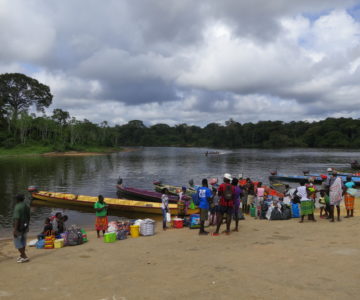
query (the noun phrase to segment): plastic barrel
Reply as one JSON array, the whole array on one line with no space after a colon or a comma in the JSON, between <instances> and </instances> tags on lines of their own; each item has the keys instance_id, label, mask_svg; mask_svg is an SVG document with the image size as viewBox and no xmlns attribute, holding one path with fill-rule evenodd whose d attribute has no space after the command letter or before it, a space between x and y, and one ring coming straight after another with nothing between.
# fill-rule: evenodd
<instances>
[{"instance_id":1,"label":"plastic barrel","mask_svg":"<svg viewBox=\"0 0 360 300\"><path fill-rule=\"evenodd\" d=\"M140 233L140 226L138 225L131 225L130 228L130 233L131 237L135 238L138 237L139 237Z\"/></svg>"},{"instance_id":2,"label":"plastic barrel","mask_svg":"<svg viewBox=\"0 0 360 300\"><path fill-rule=\"evenodd\" d=\"M255 217L256 209L255 207L250 207L250 213L251 217Z\"/></svg>"}]
</instances>

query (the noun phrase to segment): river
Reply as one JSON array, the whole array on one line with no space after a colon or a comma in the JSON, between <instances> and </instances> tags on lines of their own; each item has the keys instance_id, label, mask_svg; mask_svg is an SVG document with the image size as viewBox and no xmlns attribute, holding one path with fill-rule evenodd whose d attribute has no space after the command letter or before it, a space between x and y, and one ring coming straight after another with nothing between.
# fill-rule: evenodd
<instances>
[{"instance_id":1,"label":"river","mask_svg":"<svg viewBox=\"0 0 360 300\"><path fill-rule=\"evenodd\" d=\"M121 152L98 156L63 156L51 157L35 156L0 157L0 238L11 237L12 211L15 203L14 197L18 192L27 194L27 186L34 185L42 190L57 192L67 192L76 194L93 195L101 194L107 197L116 197L116 183L118 178L122 177L125 185L148 189L153 189L152 181L159 180L167 183L186 186L190 178L198 185L204 177L215 177L222 178L223 173L227 172L237 176L240 172L247 177L268 183L269 172L277 169L280 174L302 174L303 170L320 173L324 173L328 167L340 169L348 169L350 160L360 160L360 151L350 150L306 149L274 149L270 150L250 149L227 150L215 149L164 147L166 148L146 147L130 152ZM86 228L92 228L94 221L94 213L90 211L81 211L62 207L32 206L31 233L36 233L41 230L44 219L55 211L61 211L69 216L68 224L78 224ZM219 151L219 155L203 155L207 151Z\"/></svg>"}]
</instances>

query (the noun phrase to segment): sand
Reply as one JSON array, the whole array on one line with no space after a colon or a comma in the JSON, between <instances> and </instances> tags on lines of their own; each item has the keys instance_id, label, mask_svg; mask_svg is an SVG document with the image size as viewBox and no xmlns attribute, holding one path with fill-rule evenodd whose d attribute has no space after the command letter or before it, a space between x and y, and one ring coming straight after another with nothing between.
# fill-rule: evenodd
<instances>
[{"instance_id":1,"label":"sand","mask_svg":"<svg viewBox=\"0 0 360 300\"><path fill-rule=\"evenodd\" d=\"M28 254L32 261L22 264L16 263L17 253L10 240L0 242L0 299L124 299L284 299L359 299L360 291L360 216L333 223L320 219L315 223L307 221L300 225L297 218L287 221L277 221L255 220L248 217L245 221L240 221L240 231L231 235L209 236L199 236L197 230L184 229L171 229L163 232L158 223L156 236L133 238L108 244L96 238L96 232L88 232L89 242L83 245L51 250L28 248Z\"/></svg>"}]
</instances>

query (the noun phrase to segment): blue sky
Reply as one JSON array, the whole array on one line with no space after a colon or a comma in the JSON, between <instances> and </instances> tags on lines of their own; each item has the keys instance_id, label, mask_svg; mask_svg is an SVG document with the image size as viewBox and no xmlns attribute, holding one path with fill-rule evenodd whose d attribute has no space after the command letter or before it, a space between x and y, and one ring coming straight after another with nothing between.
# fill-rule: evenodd
<instances>
[{"instance_id":1,"label":"blue sky","mask_svg":"<svg viewBox=\"0 0 360 300\"><path fill-rule=\"evenodd\" d=\"M17 0L0 0L0 73L21 72L33 77L50 86L54 98L52 106L48 110L49 115L56 108L64 109L77 118L100 122L105 120L112 124L122 124L134 119L141 119L148 125L159 123L177 124L184 123L203 126L212 122L222 123L231 118L242 123L263 120L317 120L329 117L360 117L359 97L360 91L360 5L359 1L317 0L290 1L286 0L221 1L211 0L206 1L114 0L103 1L89 0L65 1Z\"/></svg>"}]
</instances>

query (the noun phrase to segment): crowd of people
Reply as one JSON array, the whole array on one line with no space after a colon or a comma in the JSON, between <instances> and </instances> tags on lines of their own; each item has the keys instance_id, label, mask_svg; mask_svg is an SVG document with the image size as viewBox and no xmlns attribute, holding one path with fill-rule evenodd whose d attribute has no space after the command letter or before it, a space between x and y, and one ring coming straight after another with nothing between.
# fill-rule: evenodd
<instances>
[{"instance_id":1,"label":"crowd of people","mask_svg":"<svg viewBox=\"0 0 360 300\"><path fill-rule=\"evenodd\" d=\"M202 185L196 188L197 205L200 209L200 235L206 235L210 233L204 229L207 221L216 228L212 235L219 236L221 226L225 223L225 233L230 235L232 218L236 221L232 231L239 231L239 220L243 218L243 214L249 214L252 208L254 219L263 218L262 208L269 195L266 187L260 182L254 182L249 178L243 179L241 175L237 178L225 173L223 177L223 182L218 186L214 183L210 189L207 178L202 179ZM314 212L316 205L320 210L320 218L325 218L335 222L335 207L337 216L336 220L341 222L340 213L340 203L344 199L346 211L346 218L354 217L355 189L355 184L349 175L344 183L336 171L328 170L330 172L319 189L314 184L314 180L302 181L292 194L288 184L285 189L284 197L273 197L268 212L273 209L280 208L285 204L300 204L301 219L300 223L304 222L305 215L311 222L316 222ZM29 260L25 252L27 231L29 231L30 209L25 203L25 195L17 195L13 216L14 223L13 228L14 245L20 254L17 261L21 263ZM59 235L66 231L65 224L68 217L59 212L53 216L46 218L42 232L37 236L40 239L50 234ZM95 223L98 238L101 232L105 235L108 225L108 206L104 201L104 197L100 194L94 206L96 216ZM193 205L192 201L186 196L186 187L183 187L179 194L178 211L181 217L188 215L189 206ZM167 215L169 211L169 191L165 188L162 193L161 204L163 219L163 229L167 230Z\"/></svg>"}]
</instances>

